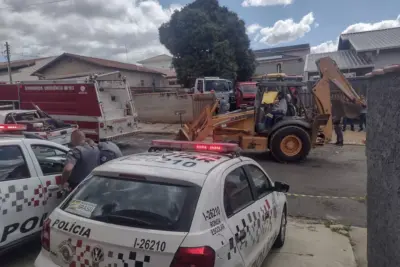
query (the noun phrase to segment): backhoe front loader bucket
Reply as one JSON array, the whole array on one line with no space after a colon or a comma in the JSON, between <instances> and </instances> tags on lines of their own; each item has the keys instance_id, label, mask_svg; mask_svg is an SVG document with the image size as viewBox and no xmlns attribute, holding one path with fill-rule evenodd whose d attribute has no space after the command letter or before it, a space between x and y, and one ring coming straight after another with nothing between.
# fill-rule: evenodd
<instances>
[{"instance_id":1,"label":"backhoe front loader bucket","mask_svg":"<svg viewBox=\"0 0 400 267\"><path fill-rule=\"evenodd\" d=\"M184 125L179 131L178 135L176 136L176 140L195 141L202 141L212 134L213 126L213 115L218 106L218 101L216 101L212 107L208 106L203 110L199 117L195 119L192 123Z\"/></svg>"}]
</instances>

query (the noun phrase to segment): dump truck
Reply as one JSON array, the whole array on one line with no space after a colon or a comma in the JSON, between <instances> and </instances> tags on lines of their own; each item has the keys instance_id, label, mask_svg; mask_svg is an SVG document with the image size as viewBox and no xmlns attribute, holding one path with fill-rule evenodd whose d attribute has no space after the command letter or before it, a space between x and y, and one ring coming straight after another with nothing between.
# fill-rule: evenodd
<instances>
[{"instance_id":1,"label":"dump truck","mask_svg":"<svg viewBox=\"0 0 400 267\"><path fill-rule=\"evenodd\" d=\"M206 107L198 118L191 123L183 126L177 136L177 140L200 141L207 141L208 138L212 138L214 142L221 142L236 143L246 152L260 152L269 151L278 162L297 162L306 159L311 149L325 144L331 141L333 128L332 119L332 113L339 117L357 118L360 114L363 101L340 71L335 61L327 56L316 61L320 74L320 80L313 85L307 82L300 82L292 79L271 81L270 79L258 81L257 92L253 108L244 107L240 110L221 115L213 116L217 105ZM289 101L287 113L273 118L273 123L271 127L264 127L265 116L270 116L270 111L279 92L283 92ZM300 99L295 91L302 91L308 87L313 101L312 107L305 107L303 101L293 101Z\"/></svg>"}]
</instances>

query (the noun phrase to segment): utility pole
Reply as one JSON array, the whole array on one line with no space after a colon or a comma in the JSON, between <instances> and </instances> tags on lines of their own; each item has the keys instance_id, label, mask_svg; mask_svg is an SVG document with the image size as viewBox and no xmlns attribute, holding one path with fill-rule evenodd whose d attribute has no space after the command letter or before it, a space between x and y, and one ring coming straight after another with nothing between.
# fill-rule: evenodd
<instances>
[{"instance_id":1,"label":"utility pole","mask_svg":"<svg viewBox=\"0 0 400 267\"><path fill-rule=\"evenodd\" d=\"M10 84L12 84L12 80L11 65L11 61L10 57L11 59L10 52L10 47L7 41L5 44L6 50L5 50L7 61L8 68L9 80Z\"/></svg>"},{"instance_id":2,"label":"utility pole","mask_svg":"<svg viewBox=\"0 0 400 267\"><path fill-rule=\"evenodd\" d=\"M367 225L368 233L367 240L368 267L391 267L400 266L400 255L399 251L400 245L400 184L399 180L400 160L399 154L400 148L400 135L397 133L400 126L400 116L396 115L400 107L400 97L399 93L400 85L400 68L395 66L385 69L383 74L378 73L370 78L367 99L368 110L367 125L367 138L366 143L368 176L367 187Z\"/></svg>"}]
</instances>

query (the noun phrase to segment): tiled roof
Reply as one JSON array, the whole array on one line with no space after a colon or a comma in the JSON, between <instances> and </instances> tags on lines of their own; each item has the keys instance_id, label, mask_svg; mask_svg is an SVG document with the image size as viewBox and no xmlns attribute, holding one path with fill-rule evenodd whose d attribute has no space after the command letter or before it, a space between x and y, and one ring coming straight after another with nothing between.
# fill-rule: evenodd
<instances>
[{"instance_id":1,"label":"tiled roof","mask_svg":"<svg viewBox=\"0 0 400 267\"><path fill-rule=\"evenodd\" d=\"M316 65L315 61L323 57L327 57L328 56L335 61L340 69L355 69L373 67L373 65L371 61L365 58L358 55L352 50L340 50L338 51L325 53L311 54L307 55L305 63L304 72L318 72L318 69Z\"/></svg>"},{"instance_id":2,"label":"tiled roof","mask_svg":"<svg viewBox=\"0 0 400 267\"><path fill-rule=\"evenodd\" d=\"M261 64L261 63L265 62L265 61L269 63L271 62L278 61L295 60L301 59L301 57L299 56L295 56L278 54L278 55L265 56L256 58L256 61Z\"/></svg>"},{"instance_id":3,"label":"tiled roof","mask_svg":"<svg viewBox=\"0 0 400 267\"><path fill-rule=\"evenodd\" d=\"M32 76L30 75L38 69L52 61L56 57L48 57L44 58L39 58L27 60L11 61L12 69L12 77L14 82L21 81L29 81L38 80L38 77ZM7 69L7 63L0 63L0 82L9 82L9 77Z\"/></svg>"},{"instance_id":4,"label":"tiled roof","mask_svg":"<svg viewBox=\"0 0 400 267\"><path fill-rule=\"evenodd\" d=\"M14 69L29 67L30 66L35 65L36 61L42 60L50 57L44 57L42 58L34 58L26 60L17 60L11 61L11 68ZM8 65L7 62L0 62L0 71L2 70L6 70L8 69Z\"/></svg>"},{"instance_id":5,"label":"tiled roof","mask_svg":"<svg viewBox=\"0 0 400 267\"><path fill-rule=\"evenodd\" d=\"M48 64L39 69L34 73L32 75L39 73L44 69L48 68L51 64L57 61L63 57L70 57L78 59L97 65L104 67L113 68L119 70L126 70L133 71L150 73L161 74L161 73L155 70L144 67L138 65L119 62L117 61L109 60L98 58L84 56L75 54L67 53L63 53L63 54L56 58Z\"/></svg>"},{"instance_id":6,"label":"tiled roof","mask_svg":"<svg viewBox=\"0 0 400 267\"><path fill-rule=\"evenodd\" d=\"M143 64L152 62L156 62L160 60L172 60L172 56L164 54L160 54L162 55L159 55L148 58L142 60L137 62L138 63Z\"/></svg>"},{"instance_id":7,"label":"tiled roof","mask_svg":"<svg viewBox=\"0 0 400 267\"><path fill-rule=\"evenodd\" d=\"M292 51L301 50L305 50L310 49L310 44L302 44L298 45L288 46L279 47L275 47L266 49L254 50L253 51L256 56L256 57L260 54L262 55L272 53L282 53Z\"/></svg>"},{"instance_id":8,"label":"tiled roof","mask_svg":"<svg viewBox=\"0 0 400 267\"><path fill-rule=\"evenodd\" d=\"M400 27L377 30L343 34L340 36L339 45L339 50L348 49L348 42L352 45L357 52L365 51L369 51L379 49L400 48Z\"/></svg>"}]
</instances>

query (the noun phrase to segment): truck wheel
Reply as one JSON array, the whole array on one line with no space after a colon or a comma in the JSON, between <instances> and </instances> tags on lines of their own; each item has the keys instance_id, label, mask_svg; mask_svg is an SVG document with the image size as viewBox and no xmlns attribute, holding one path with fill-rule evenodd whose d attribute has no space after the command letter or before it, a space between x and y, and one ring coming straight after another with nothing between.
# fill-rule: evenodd
<instances>
[{"instance_id":1,"label":"truck wheel","mask_svg":"<svg viewBox=\"0 0 400 267\"><path fill-rule=\"evenodd\" d=\"M301 161L305 159L309 153L311 148L311 142L309 134L303 128L295 126L287 126L277 130L272 136L270 140L270 150L273 156L277 161L284 162L297 162Z\"/></svg>"}]
</instances>

